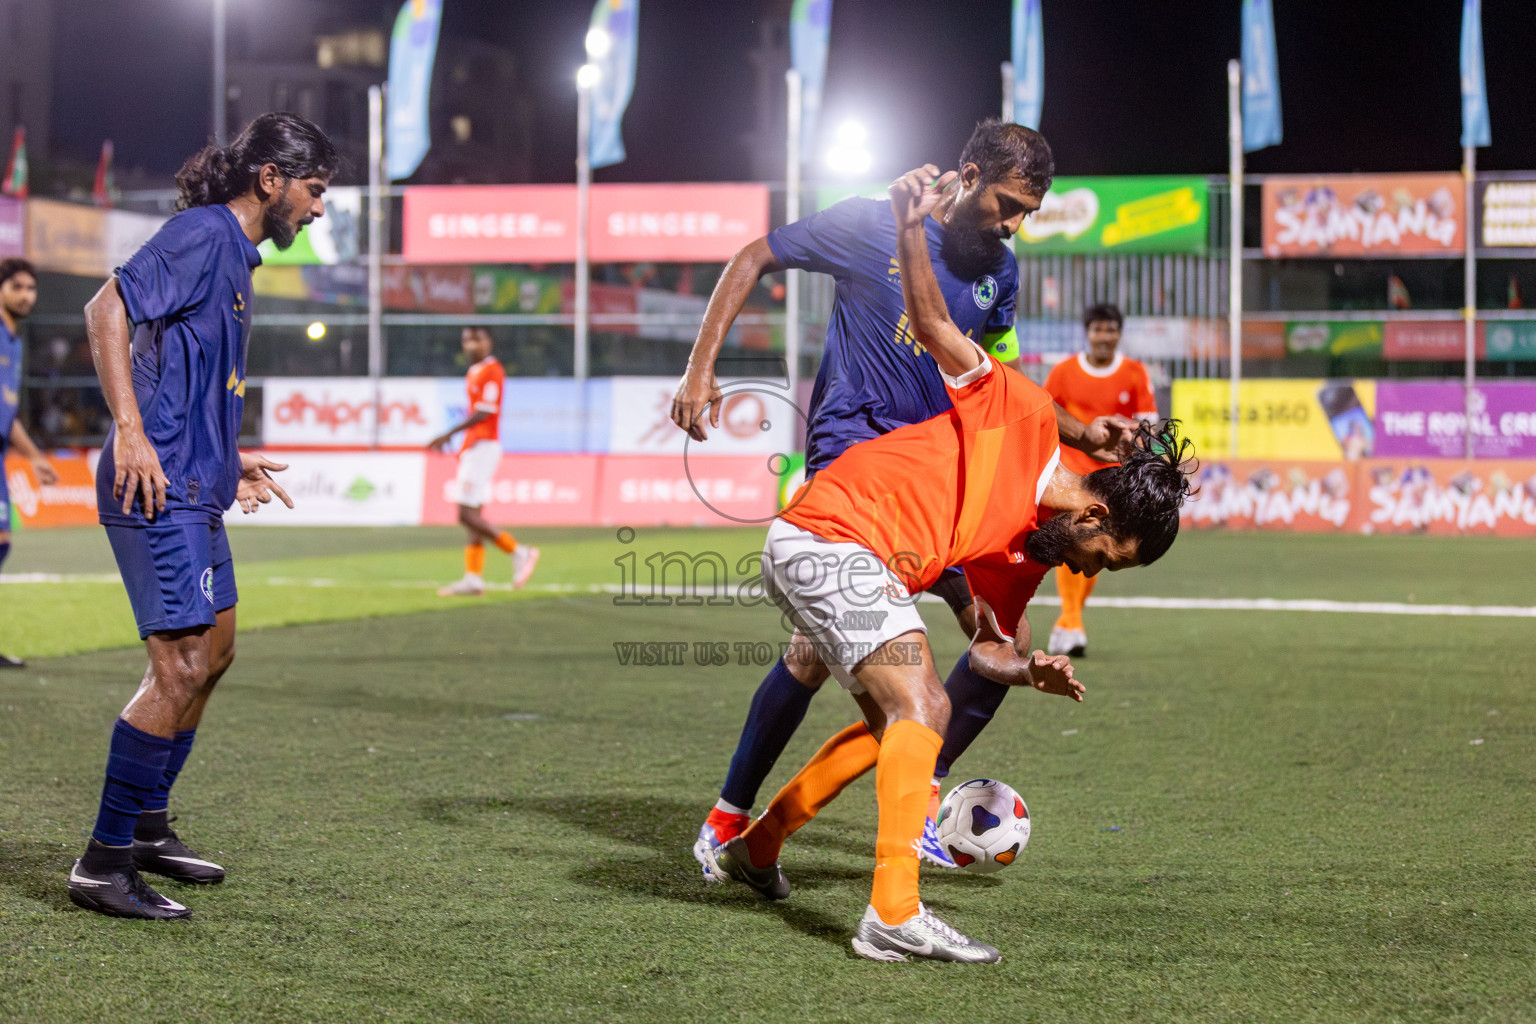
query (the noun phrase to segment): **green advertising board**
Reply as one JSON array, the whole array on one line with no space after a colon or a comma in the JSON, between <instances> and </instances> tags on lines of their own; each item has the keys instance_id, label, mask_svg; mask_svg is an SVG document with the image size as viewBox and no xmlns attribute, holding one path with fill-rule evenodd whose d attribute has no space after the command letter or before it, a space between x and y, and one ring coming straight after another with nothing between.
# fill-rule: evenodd
<instances>
[{"instance_id":1,"label":"green advertising board","mask_svg":"<svg viewBox=\"0 0 1536 1024\"><path fill-rule=\"evenodd\" d=\"M1131 253L1204 253L1208 246L1209 195L1206 178L1196 176L1139 176L1131 177L1057 177L1039 210L1026 219L1016 238L1016 255Z\"/></svg>"},{"instance_id":2,"label":"green advertising board","mask_svg":"<svg viewBox=\"0 0 1536 1024\"><path fill-rule=\"evenodd\" d=\"M1536 321L1488 321L1483 324L1485 347L1485 359L1492 361L1536 361Z\"/></svg>"},{"instance_id":3,"label":"green advertising board","mask_svg":"<svg viewBox=\"0 0 1536 1024\"><path fill-rule=\"evenodd\" d=\"M1379 358L1382 354L1383 338L1383 323L1379 321L1306 321L1286 323L1285 330L1287 352L1293 354L1323 354L1336 357L1354 356Z\"/></svg>"}]
</instances>

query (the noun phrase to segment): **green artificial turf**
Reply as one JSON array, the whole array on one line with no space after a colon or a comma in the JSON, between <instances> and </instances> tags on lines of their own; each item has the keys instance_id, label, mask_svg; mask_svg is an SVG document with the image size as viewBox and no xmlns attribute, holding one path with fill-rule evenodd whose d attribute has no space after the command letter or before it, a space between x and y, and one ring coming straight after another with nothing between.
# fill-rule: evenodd
<instances>
[{"instance_id":1,"label":"green artificial turf","mask_svg":"<svg viewBox=\"0 0 1536 1024\"><path fill-rule=\"evenodd\" d=\"M859 780L785 849L794 896L769 906L742 889L703 887L688 848L721 779L761 666L696 664L691 644L784 640L778 617L761 607L616 606L612 595L544 591L447 604L419 584L457 574L452 531L237 531L245 621L337 620L246 631L173 798L183 836L231 871L222 888L165 887L197 912L190 923L115 922L73 908L63 880L92 823L110 723L143 670L137 646L43 659L0 677L0 739L8 783L0 792L0 1019L24 1021L546 1021L1406 1021L1536 1020L1536 814L1536 674L1532 620L1090 608L1085 704L1025 691L1012 694L955 775L1005 779L1029 800L1035 832L1018 864L987 879L925 873L924 897L941 916L1005 952L998 966L874 965L851 957L847 939L867 900L875 821L873 780ZM1184 537L1163 564L1106 579L1100 593L1532 604L1528 542L1203 534ZM752 551L756 535L645 531L627 548L606 531L528 532L546 551L537 581L582 587L619 581L612 559L631 549ZM0 586L0 649L20 641L58 645L84 626L65 611L127 602L107 583ZM829 684L774 773L764 797L855 713L852 702ZM85 532L46 560L43 533L20 534L11 572L98 572ZM614 643L664 640L689 644L683 666L621 666ZM964 643L942 605L921 605L944 667ZM16 605L40 609L35 633L15 632ZM127 636L97 628L95 645L134 642ZM1033 625L1042 637L1055 610L1041 607ZM332 587L255 581L332 579Z\"/></svg>"}]
</instances>

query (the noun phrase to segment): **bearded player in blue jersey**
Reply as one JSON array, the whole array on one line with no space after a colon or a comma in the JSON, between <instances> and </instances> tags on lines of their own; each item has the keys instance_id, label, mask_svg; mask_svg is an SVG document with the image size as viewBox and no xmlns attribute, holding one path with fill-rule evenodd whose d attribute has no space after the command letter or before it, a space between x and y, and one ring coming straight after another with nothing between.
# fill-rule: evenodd
<instances>
[{"instance_id":1,"label":"bearded player in blue jersey","mask_svg":"<svg viewBox=\"0 0 1536 1024\"><path fill-rule=\"evenodd\" d=\"M714 291L671 412L674 422L697 440L706 440L705 421L718 428L722 394L715 380L714 363L732 321L762 274L799 269L831 274L837 283L823 356L807 415L807 475L822 469L853 444L948 411L952 406L935 362L916 341L904 306L897 257L897 231L889 200L851 198L748 244L727 265ZM1008 241L1049 190L1054 167L1050 146L1037 131L991 119L978 125L961 154L958 176L926 225L931 261L951 318L959 330L1007 362L1018 355L1012 324L1019 275ZM788 657L779 659L757 690L718 802L701 828L693 850L707 881L716 881L703 851L729 841L746 827L759 790L828 673L814 654L802 663L793 653L813 649L797 632ZM973 672L968 655L962 655L945 683L953 710L935 774L941 778L992 717L1009 687ZM1056 413L1062 443L1108 461L1129 441L1134 423L1108 416L1084 425L1058 406ZM953 569L931 589L949 603L967 637L976 633L975 609L962 572ZM925 860L941 866L955 866L937 840L932 805L921 848Z\"/></svg>"},{"instance_id":2,"label":"bearded player in blue jersey","mask_svg":"<svg viewBox=\"0 0 1536 1024\"><path fill-rule=\"evenodd\" d=\"M319 128L295 114L266 114L256 119L227 147L211 146L189 159L175 178L180 194L177 213L109 279L85 309L92 355L113 422L97 468L98 506L149 658L142 684L114 724L98 816L87 848L70 873L67 895L80 907L124 918L170 919L189 917L189 909L149 887L140 870L196 885L223 882L225 870L189 849L168 825L168 793L188 758L207 699L233 660L237 591L222 515L237 501L247 513L275 497L293 505L267 472L286 467L237 448L243 407L253 269L262 262L256 246L267 238L285 250L302 226L323 215L322 196L338 163L337 151Z\"/></svg>"}]
</instances>

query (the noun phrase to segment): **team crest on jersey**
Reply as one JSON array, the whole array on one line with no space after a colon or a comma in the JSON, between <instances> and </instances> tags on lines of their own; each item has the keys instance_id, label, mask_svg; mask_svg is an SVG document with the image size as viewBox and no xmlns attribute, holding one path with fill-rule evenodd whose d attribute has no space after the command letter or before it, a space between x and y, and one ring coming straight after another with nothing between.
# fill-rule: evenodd
<instances>
[{"instance_id":1,"label":"team crest on jersey","mask_svg":"<svg viewBox=\"0 0 1536 1024\"><path fill-rule=\"evenodd\" d=\"M211 567L205 570L201 577L200 584L200 588L204 596L210 604L214 603L213 588L213 572Z\"/></svg>"},{"instance_id":2,"label":"team crest on jersey","mask_svg":"<svg viewBox=\"0 0 1536 1024\"><path fill-rule=\"evenodd\" d=\"M997 281L990 275L986 275L974 282L972 290L975 303L982 310L990 309L997 299L999 288Z\"/></svg>"}]
</instances>

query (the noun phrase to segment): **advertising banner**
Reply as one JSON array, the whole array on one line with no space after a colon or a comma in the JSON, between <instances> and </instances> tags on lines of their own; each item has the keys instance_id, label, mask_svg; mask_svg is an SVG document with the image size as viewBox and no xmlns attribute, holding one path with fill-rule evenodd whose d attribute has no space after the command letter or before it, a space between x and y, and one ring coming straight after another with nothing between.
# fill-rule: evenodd
<instances>
[{"instance_id":1,"label":"advertising banner","mask_svg":"<svg viewBox=\"0 0 1536 1024\"><path fill-rule=\"evenodd\" d=\"M766 525L778 509L779 478L767 468L768 460L755 456L690 455L685 459L674 456L607 456L603 462L595 520L598 524L623 526L676 525L728 526L750 524Z\"/></svg>"},{"instance_id":2,"label":"advertising banner","mask_svg":"<svg viewBox=\"0 0 1536 1024\"><path fill-rule=\"evenodd\" d=\"M398 311L467 314L475 312L472 273L466 266L397 266L383 267L383 304L386 309Z\"/></svg>"},{"instance_id":3,"label":"advertising banner","mask_svg":"<svg viewBox=\"0 0 1536 1024\"><path fill-rule=\"evenodd\" d=\"M1536 321L1501 321L1482 321L1477 324L1479 349L1478 355L1494 361L1536 361Z\"/></svg>"},{"instance_id":4,"label":"advertising banner","mask_svg":"<svg viewBox=\"0 0 1536 1024\"><path fill-rule=\"evenodd\" d=\"M3 466L9 490L12 515L23 528L96 525L98 521L93 458L59 455L51 456L50 461L61 478L57 484L44 486L39 483L28 462L19 456L7 455ZM10 524L0 522L0 529L6 529Z\"/></svg>"},{"instance_id":5,"label":"advertising banner","mask_svg":"<svg viewBox=\"0 0 1536 1024\"><path fill-rule=\"evenodd\" d=\"M1463 383L1446 381L1381 381L1377 388L1377 455L1458 458L1465 453L1466 397ZM1518 382L1484 382L1473 388L1474 455L1478 458L1536 458L1536 384Z\"/></svg>"},{"instance_id":6,"label":"advertising banner","mask_svg":"<svg viewBox=\"0 0 1536 1024\"><path fill-rule=\"evenodd\" d=\"M1487 247L1525 248L1536 247L1536 181L1490 181L1482 183L1478 191L1477 218L1480 229L1479 245Z\"/></svg>"},{"instance_id":7,"label":"advertising banner","mask_svg":"<svg viewBox=\"0 0 1536 1024\"><path fill-rule=\"evenodd\" d=\"M502 448L505 452L540 453L604 452L608 441L607 397L609 382L605 377L587 381L587 414L592 426L586 434L590 443L584 445L580 427L581 405L576 381L569 378L527 378L509 377L505 381L499 429ZM438 379L438 401L442 408L442 420L449 425L462 421L467 416L468 402L465 386L462 380Z\"/></svg>"},{"instance_id":8,"label":"advertising banner","mask_svg":"<svg viewBox=\"0 0 1536 1024\"><path fill-rule=\"evenodd\" d=\"M1285 346L1287 351L1294 354L1324 354L1336 357L1375 357L1381 354L1384 337L1383 323L1379 321L1308 321L1287 323L1285 329Z\"/></svg>"},{"instance_id":9,"label":"advertising banner","mask_svg":"<svg viewBox=\"0 0 1536 1024\"><path fill-rule=\"evenodd\" d=\"M372 444L375 416L382 409L378 444L388 447L414 447L424 445L449 425L446 410L439 398L439 378L385 378L380 382L378 410L373 384L366 378L266 378L263 389L263 439L266 445L296 447L366 447Z\"/></svg>"},{"instance_id":10,"label":"advertising banner","mask_svg":"<svg viewBox=\"0 0 1536 1024\"><path fill-rule=\"evenodd\" d=\"M574 185L501 185L495 186L423 186L405 190L402 253L412 263L555 263L575 261L576 189ZM762 184L592 185L590 197L590 259L595 262L659 261L726 261L744 244L768 232L768 188Z\"/></svg>"},{"instance_id":11,"label":"advertising banner","mask_svg":"<svg viewBox=\"0 0 1536 1024\"><path fill-rule=\"evenodd\" d=\"M40 269L90 277L103 277L108 273L107 254L106 219L103 211L94 207L34 199L26 202L28 259Z\"/></svg>"},{"instance_id":12,"label":"advertising banner","mask_svg":"<svg viewBox=\"0 0 1536 1024\"><path fill-rule=\"evenodd\" d=\"M322 453L295 451L267 450L263 453L289 467L277 477L295 504L293 510L274 502L253 514L243 513L237 505L225 513L227 525L300 526L388 526L415 525L420 523L426 453Z\"/></svg>"},{"instance_id":13,"label":"advertising banner","mask_svg":"<svg viewBox=\"0 0 1536 1024\"><path fill-rule=\"evenodd\" d=\"M542 314L562 312L562 279L553 275L527 272L496 266L476 266L472 272L472 296L476 312Z\"/></svg>"},{"instance_id":14,"label":"advertising banner","mask_svg":"<svg viewBox=\"0 0 1536 1024\"><path fill-rule=\"evenodd\" d=\"M542 525L594 525L601 455L542 455L522 454L503 456L492 481L490 499L482 511L491 522L515 526ZM421 523L445 525L457 523L457 508L446 492L457 471L457 459L450 455L428 455Z\"/></svg>"},{"instance_id":15,"label":"advertising banner","mask_svg":"<svg viewBox=\"0 0 1536 1024\"><path fill-rule=\"evenodd\" d=\"M1209 203L1206 178L1192 176L1143 176L1135 177L1057 177L1038 211L1025 219L1016 239L1016 252L1019 257L1044 254L1126 252L1157 253L1198 253L1206 251Z\"/></svg>"},{"instance_id":16,"label":"advertising banner","mask_svg":"<svg viewBox=\"0 0 1536 1024\"><path fill-rule=\"evenodd\" d=\"M1262 185L1262 248L1267 257L1391 257L1406 254L1458 256L1464 249L1463 179L1457 174L1379 174L1320 176L1272 176Z\"/></svg>"},{"instance_id":17,"label":"advertising banner","mask_svg":"<svg viewBox=\"0 0 1536 1024\"><path fill-rule=\"evenodd\" d=\"M767 382L731 379L719 381L725 397L719 429L706 427L709 437L705 442L694 442L672 422L670 412L677 381L666 377L613 377L608 405L610 418L608 451L614 454L655 454L719 456L748 454L766 456L794 451L796 422L801 418L782 387Z\"/></svg>"},{"instance_id":18,"label":"advertising banner","mask_svg":"<svg viewBox=\"0 0 1536 1024\"><path fill-rule=\"evenodd\" d=\"M1194 480L1199 490L1184 507L1181 520L1189 527L1248 528L1301 532L1480 534L1502 536L1536 536L1536 462L1503 460L1401 459L1371 459L1348 463L1324 463L1289 460L1246 460L1204 463Z\"/></svg>"},{"instance_id":19,"label":"advertising banner","mask_svg":"<svg viewBox=\"0 0 1536 1024\"><path fill-rule=\"evenodd\" d=\"M1376 382L1371 380L1255 379L1240 383L1239 413L1241 417L1238 458L1317 460L1359 459L1371 456L1375 449ZM1181 420L1187 436L1195 443L1197 455L1206 458L1226 456L1230 449L1230 383L1225 380L1180 380L1172 385L1172 417Z\"/></svg>"},{"instance_id":20,"label":"advertising banner","mask_svg":"<svg viewBox=\"0 0 1536 1024\"><path fill-rule=\"evenodd\" d=\"M106 249L103 273L110 273L127 261L140 247L157 233L168 217L117 210L107 210L105 214L105 229Z\"/></svg>"},{"instance_id":21,"label":"advertising banner","mask_svg":"<svg viewBox=\"0 0 1536 1024\"><path fill-rule=\"evenodd\" d=\"M21 257L25 255L25 209L26 205L23 201L0 195L0 259L12 257Z\"/></svg>"},{"instance_id":22,"label":"advertising banner","mask_svg":"<svg viewBox=\"0 0 1536 1024\"><path fill-rule=\"evenodd\" d=\"M1384 326L1382 354L1386 360L1463 361L1465 353L1465 327L1462 321L1388 321ZM1482 358L1484 354L1483 324L1479 324L1475 341L1477 358Z\"/></svg>"}]
</instances>

